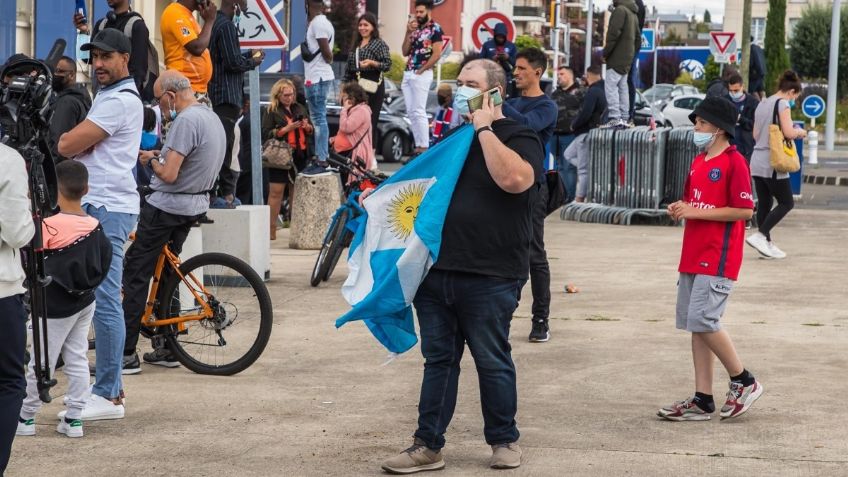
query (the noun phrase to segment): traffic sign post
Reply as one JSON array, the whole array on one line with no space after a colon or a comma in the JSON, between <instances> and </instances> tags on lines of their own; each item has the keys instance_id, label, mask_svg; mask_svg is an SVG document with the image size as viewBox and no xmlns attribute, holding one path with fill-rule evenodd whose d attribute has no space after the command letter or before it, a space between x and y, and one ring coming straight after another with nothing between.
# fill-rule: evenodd
<instances>
[{"instance_id":1,"label":"traffic sign post","mask_svg":"<svg viewBox=\"0 0 848 477\"><path fill-rule=\"evenodd\" d=\"M270 10L265 0L248 0L248 9L242 13L241 18L237 26L241 48L264 47L283 48L287 43L287 39L283 30ZM263 194L261 156L261 129L259 72L258 67L249 71L250 124L251 152L251 165L252 201L253 205L260 205L264 203Z\"/></svg>"},{"instance_id":2,"label":"traffic sign post","mask_svg":"<svg viewBox=\"0 0 848 477\"><path fill-rule=\"evenodd\" d=\"M723 64L733 62L735 59L738 48L734 32L711 32L709 46L710 52L713 56L716 63Z\"/></svg>"},{"instance_id":3,"label":"traffic sign post","mask_svg":"<svg viewBox=\"0 0 848 477\"><path fill-rule=\"evenodd\" d=\"M655 30L651 29L642 29L642 40L641 45L640 52L651 52L655 51L656 46L655 37Z\"/></svg>"},{"instance_id":4,"label":"traffic sign post","mask_svg":"<svg viewBox=\"0 0 848 477\"><path fill-rule=\"evenodd\" d=\"M477 17L472 24L471 38L473 43L479 51L483 44L494 36L494 27L499 23L504 23L507 28L507 41L513 42L515 40L516 32L515 26L511 19L503 13L496 11L488 11Z\"/></svg>"},{"instance_id":5,"label":"traffic sign post","mask_svg":"<svg viewBox=\"0 0 848 477\"><path fill-rule=\"evenodd\" d=\"M815 128L815 123L816 119L824 114L826 107L824 99L817 95L809 95L804 100L801 106L803 114L811 120L811 127Z\"/></svg>"}]
</instances>

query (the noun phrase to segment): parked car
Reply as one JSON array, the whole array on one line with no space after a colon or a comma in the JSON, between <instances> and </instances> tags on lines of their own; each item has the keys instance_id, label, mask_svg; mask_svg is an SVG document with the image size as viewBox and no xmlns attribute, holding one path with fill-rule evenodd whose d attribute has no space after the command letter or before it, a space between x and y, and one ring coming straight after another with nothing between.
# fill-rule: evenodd
<instances>
[{"instance_id":1,"label":"parked car","mask_svg":"<svg viewBox=\"0 0 848 477\"><path fill-rule=\"evenodd\" d=\"M638 126L650 126L652 117L656 126L662 126L666 124L666 119L662 112L659 109L652 106L639 91L636 91L636 97L634 105L635 112L634 123Z\"/></svg>"},{"instance_id":2,"label":"parked car","mask_svg":"<svg viewBox=\"0 0 848 477\"><path fill-rule=\"evenodd\" d=\"M671 127L690 126L691 122L688 117L706 96L703 94L700 93L696 94L689 94L676 97L671 100L661 109L666 119L665 125Z\"/></svg>"},{"instance_id":3,"label":"parked car","mask_svg":"<svg viewBox=\"0 0 848 477\"><path fill-rule=\"evenodd\" d=\"M644 97L655 107L661 108L671 99L680 96L700 93L700 91L695 87L691 85L679 85L660 83L643 92Z\"/></svg>"},{"instance_id":4,"label":"parked car","mask_svg":"<svg viewBox=\"0 0 848 477\"><path fill-rule=\"evenodd\" d=\"M406 155L411 154L414 143L409 120L404 116L390 112L384 104L379 116L376 138L374 145L378 155L378 160L389 162L399 162ZM327 121L331 136L337 134L338 130L341 107L338 100L341 81L337 79L332 83L328 93L326 105L327 109ZM270 91L274 83L281 78L292 79L295 75L287 73L260 73L260 103L263 113L270 101ZM305 97L302 88L298 88L297 95L301 98ZM247 92L247 83L245 88Z\"/></svg>"}]
</instances>

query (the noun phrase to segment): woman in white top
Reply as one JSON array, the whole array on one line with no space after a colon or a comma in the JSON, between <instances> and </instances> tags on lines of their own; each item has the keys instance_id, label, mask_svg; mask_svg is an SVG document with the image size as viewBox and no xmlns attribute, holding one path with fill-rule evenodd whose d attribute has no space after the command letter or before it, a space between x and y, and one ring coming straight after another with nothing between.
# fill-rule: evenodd
<instances>
[{"instance_id":1,"label":"woman in white top","mask_svg":"<svg viewBox=\"0 0 848 477\"><path fill-rule=\"evenodd\" d=\"M780 76L778 92L763 100L756 109L753 134L756 141L750 164L751 173L758 198L757 215L758 231L747 238L746 242L767 258L785 258L786 254L776 246L771 237L771 231L786 215L795 206L788 173L777 172L770 165L769 128L777 114L780 129L786 139L793 140L806 137L807 131L793 126L790 111L802 90L800 79L795 71L787 70ZM772 208L776 199L777 206Z\"/></svg>"}]
</instances>

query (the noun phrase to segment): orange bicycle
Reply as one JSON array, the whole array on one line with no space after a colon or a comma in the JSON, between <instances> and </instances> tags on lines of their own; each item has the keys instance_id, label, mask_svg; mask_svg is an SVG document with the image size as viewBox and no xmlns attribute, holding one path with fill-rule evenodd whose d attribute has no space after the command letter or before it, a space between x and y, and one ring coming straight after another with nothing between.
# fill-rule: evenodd
<instances>
[{"instance_id":1,"label":"orange bicycle","mask_svg":"<svg viewBox=\"0 0 848 477\"><path fill-rule=\"evenodd\" d=\"M250 265L233 256L221 253L205 253L192 257L184 262L165 245L159 257L141 322L145 335L152 334L163 335L177 360L190 370L200 374L231 375L241 372L255 362L264 350L269 340L273 321L273 310L270 295L263 281Z\"/></svg>"}]
</instances>

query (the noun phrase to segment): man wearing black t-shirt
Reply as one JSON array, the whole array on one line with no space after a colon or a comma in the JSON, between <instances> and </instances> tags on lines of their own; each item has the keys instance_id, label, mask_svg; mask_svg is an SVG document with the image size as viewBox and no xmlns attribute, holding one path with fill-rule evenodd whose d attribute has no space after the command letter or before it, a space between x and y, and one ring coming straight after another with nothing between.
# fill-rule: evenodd
<instances>
[{"instance_id":1,"label":"man wearing black t-shirt","mask_svg":"<svg viewBox=\"0 0 848 477\"><path fill-rule=\"evenodd\" d=\"M383 464L383 469L392 473L410 473L444 468L441 450L445 443L444 435L455 410L461 357L467 342L477 368L484 421L484 436L493 451L490 466L494 468L514 468L520 465L519 433L515 421L517 406L516 374L509 342L510 321L518 303L520 291L528 276L530 243L532 238L531 206L534 202L536 178L541 175L544 150L535 132L504 115L502 110L486 94L483 108L471 114L476 134L456 186L445 220L439 257L420 286L413 301L418 319L425 365L419 405L418 429L412 446ZM504 70L492 60L474 60L463 68L457 80L460 89L467 94L470 88L485 92L497 86L503 95L505 87Z\"/></svg>"}]
</instances>

